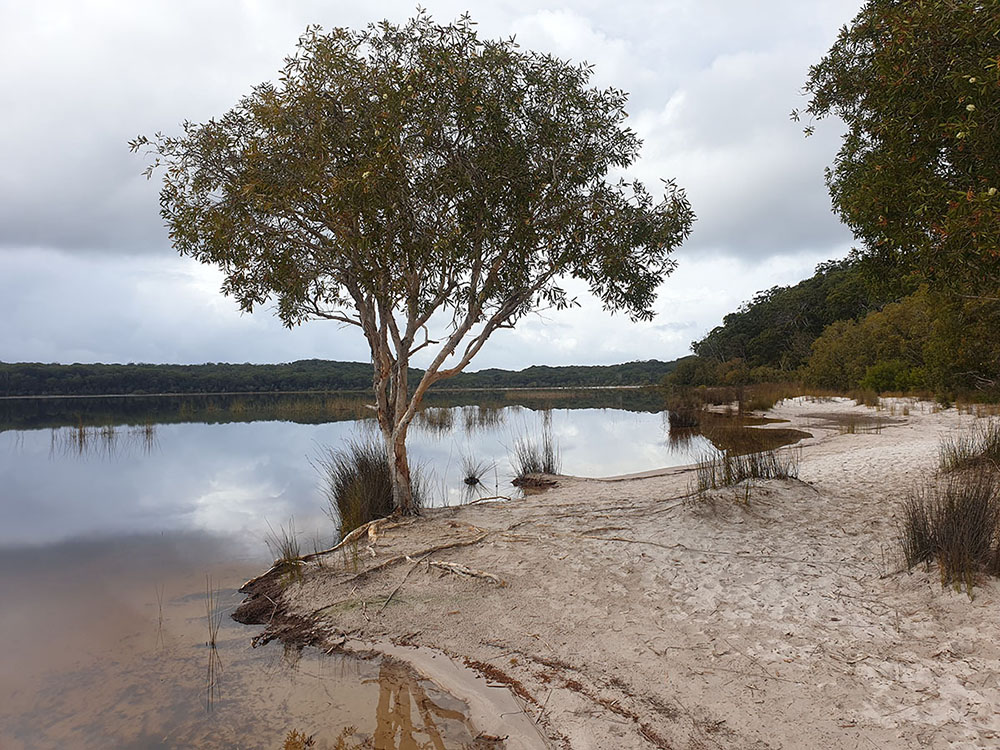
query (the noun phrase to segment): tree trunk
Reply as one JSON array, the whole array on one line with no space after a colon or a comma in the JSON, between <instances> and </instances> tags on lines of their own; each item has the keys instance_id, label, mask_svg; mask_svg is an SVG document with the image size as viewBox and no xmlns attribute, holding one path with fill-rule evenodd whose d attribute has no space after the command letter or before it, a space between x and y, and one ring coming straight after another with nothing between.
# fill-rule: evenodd
<instances>
[{"instance_id":1,"label":"tree trunk","mask_svg":"<svg viewBox=\"0 0 1000 750\"><path fill-rule=\"evenodd\" d=\"M405 441L406 435L406 428L397 427L395 435L391 432L386 436L388 457L389 459L393 499L393 503L397 513L407 516L418 515L419 509L414 501L413 495Z\"/></svg>"}]
</instances>

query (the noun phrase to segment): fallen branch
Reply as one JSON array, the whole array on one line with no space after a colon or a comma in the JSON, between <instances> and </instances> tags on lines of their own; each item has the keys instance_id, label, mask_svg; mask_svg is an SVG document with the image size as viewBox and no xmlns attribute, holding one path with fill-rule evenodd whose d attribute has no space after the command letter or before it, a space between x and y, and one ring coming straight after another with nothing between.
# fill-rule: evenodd
<instances>
[{"instance_id":1,"label":"fallen branch","mask_svg":"<svg viewBox=\"0 0 1000 750\"><path fill-rule=\"evenodd\" d=\"M472 569L458 563L442 561L430 561L428 565L438 568L456 575L465 577L482 578L501 587L506 587L508 583L493 574L478 570Z\"/></svg>"},{"instance_id":2,"label":"fallen branch","mask_svg":"<svg viewBox=\"0 0 1000 750\"><path fill-rule=\"evenodd\" d=\"M362 525L352 531L347 535L336 545L328 549L319 551L306 555L301 558L305 562L337 551L358 539L367 533L370 545L374 544L377 539L380 528L388 525L395 520L391 517L380 518L375 519ZM398 522L391 525L399 525Z\"/></svg>"},{"instance_id":3,"label":"fallen branch","mask_svg":"<svg viewBox=\"0 0 1000 750\"><path fill-rule=\"evenodd\" d=\"M363 580L370 575L407 560L412 561L415 555L402 554L388 559L356 574L350 578L340 582L339 585L346 585ZM419 551L415 554L426 557L433 553L449 549L474 545L482 541L487 537L489 533L485 532L473 539L439 545ZM313 611L313 616L327 608L343 602L345 600L339 600L333 603L325 605Z\"/></svg>"},{"instance_id":4,"label":"fallen branch","mask_svg":"<svg viewBox=\"0 0 1000 750\"><path fill-rule=\"evenodd\" d=\"M414 562L413 566L409 569L400 582L392 591L383 603L376 614L379 615L388 605L397 592L401 589L403 585L416 568L432 553L428 552L419 559Z\"/></svg>"}]
</instances>

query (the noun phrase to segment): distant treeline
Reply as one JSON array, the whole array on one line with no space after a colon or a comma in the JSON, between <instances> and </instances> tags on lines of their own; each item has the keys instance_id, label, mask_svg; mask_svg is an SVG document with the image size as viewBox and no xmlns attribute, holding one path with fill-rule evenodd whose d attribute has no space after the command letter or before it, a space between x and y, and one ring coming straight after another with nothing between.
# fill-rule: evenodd
<instances>
[{"instance_id":1,"label":"distant treeline","mask_svg":"<svg viewBox=\"0 0 1000 750\"><path fill-rule=\"evenodd\" d=\"M371 364L320 360L302 360L290 363L269 365L211 363L200 365L106 364L82 364L0 363L0 396L28 396L179 393L261 393L310 391L369 390L373 384ZM492 369L462 374L439 384L438 388L543 388L646 385L660 383L676 363L650 360L607 366L535 366L519 371ZM410 368L410 382L416 382L423 372Z\"/></svg>"},{"instance_id":2,"label":"distant treeline","mask_svg":"<svg viewBox=\"0 0 1000 750\"><path fill-rule=\"evenodd\" d=\"M956 295L919 286L915 278L849 259L820 265L813 276L795 285L769 289L724 318L723 324L692 345L695 356L680 360L666 383L683 386L708 386L797 381L810 386L844 392L860 389L882 392L932 392L943 398L978 396L990 400L1000 397L1000 298Z\"/></svg>"},{"instance_id":3,"label":"distant treeline","mask_svg":"<svg viewBox=\"0 0 1000 750\"><path fill-rule=\"evenodd\" d=\"M259 393L247 395L218 395L178 394L170 396L143 395L96 398L0 399L0 431L69 427L88 427L112 425L136 426L193 422L213 424L278 420L307 424L373 419L372 398L368 393ZM623 389L478 391L430 390L417 420L417 429L422 425L421 414L463 408L462 418L471 413L476 419L511 406L518 406L536 411L551 409L612 409L656 413L667 408L663 389L648 387Z\"/></svg>"}]
</instances>

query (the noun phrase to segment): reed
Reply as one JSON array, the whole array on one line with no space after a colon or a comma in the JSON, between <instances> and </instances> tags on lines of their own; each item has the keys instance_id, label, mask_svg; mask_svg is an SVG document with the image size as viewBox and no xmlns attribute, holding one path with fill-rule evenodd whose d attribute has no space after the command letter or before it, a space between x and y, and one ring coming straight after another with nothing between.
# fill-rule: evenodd
<instances>
[{"instance_id":1,"label":"reed","mask_svg":"<svg viewBox=\"0 0 1000 750\"><path fill-rule=\"evenodd\" d=\"M561 456L558 446L549 429L542 430L540 442L525 436L517 437L513 444L513 453L511 457L511 464L516 474L516 479L521 480L532 474L558 474L561 469Z\"/></svg>"},{"instance_id":2,"label":"reed","mask_svg":"<svg viewBox=\"0 0 1000 750\"><path fill-rule=\"evenodd\" d=\"M349 442L342 449L327 449L313 464L321 475L323 492L327 501L327 513L338 529L340 539L367 522L391 515L395 510L393 502L390 459L384 443L376 436ZM419 467L411 467L411 484L416 507L422 507L427 492Z\"/></svg>"}]
</instances>

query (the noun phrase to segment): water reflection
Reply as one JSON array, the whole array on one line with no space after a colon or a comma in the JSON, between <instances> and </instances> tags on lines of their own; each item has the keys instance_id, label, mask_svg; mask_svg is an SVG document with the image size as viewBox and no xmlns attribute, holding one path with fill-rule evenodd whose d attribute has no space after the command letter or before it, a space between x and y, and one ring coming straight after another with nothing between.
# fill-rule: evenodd
<instances>
[{"instance_id":1,"label":"water reflection","mask_svg":"<svg viewBox=\"0 0 1000 750\"><path fill-rule=\"evenodd\" d=\"M385 656L381 661L378 678L379 694L376 712L376 725L373 740L375 750L422 750L426 748L445 749L445 737L442 730L446 722L456 722L464 725L474 735L473 729L463 711L448 707L443 699L433 700L425 689L426 683L407 663Z\"/></svg>"},{"instance_id":2,"label":"water reflection","mask_svg":"<svg viewBox=\"0 0 1000 750\"><path fill-rule=\"evenodd\" d=\"M81 424L75 427L52 428L50 435L50 457L91 456L102 456L106 458L126 458L132 454L148 454L156 448L158 443L156 425L150 422L139 425L131 425L121 426L109 424L98 427Z\"/></svg>"},{"instance_id":3,"label":"water reflection","mask_svg":"<svg viewBox=\"0 0 1000 750\"><path fill-rule=\"evenodd\" d=\"M227 617L240 598L234 589L261 566L219 563L230 554L225 539L200 535L157 535L118 540L97 540L0 553L0 635L5 651L0 663L0 746L6 750L84 750L213 747L280 748L292 727L315 737L316 747L334 748L344 725L356 726L356 738L370 748L379 726L406 727L403 693L410 695L410 736L423 747L438 747L431 739L436 731L447 749L467 747L475 740L462 703L412 674L383 670L380 662L326 655L314 649L249 648L252 631ZM379 714L380 696L388 690L391 715ZM405 733L397 730L395 749Z\"/></svg>"}]
</instances>

